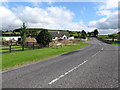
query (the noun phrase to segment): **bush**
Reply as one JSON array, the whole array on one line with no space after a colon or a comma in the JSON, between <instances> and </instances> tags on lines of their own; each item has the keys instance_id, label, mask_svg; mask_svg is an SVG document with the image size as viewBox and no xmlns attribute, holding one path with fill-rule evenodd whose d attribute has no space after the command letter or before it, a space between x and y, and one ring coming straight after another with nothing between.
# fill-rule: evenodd
<instances>
[{"instance_id":1,"label":"bush","mask_svg":"<svg viewBox=\"0 0 120 90\"><path fill-rule=\"evenodd\" d=\"M48 30L42 30L37 36L36 38L37 42L43 46L44 47L48 46L51 41L52 41L52 37L50 33L49 34Z\"/></svg>"}]
</instances>

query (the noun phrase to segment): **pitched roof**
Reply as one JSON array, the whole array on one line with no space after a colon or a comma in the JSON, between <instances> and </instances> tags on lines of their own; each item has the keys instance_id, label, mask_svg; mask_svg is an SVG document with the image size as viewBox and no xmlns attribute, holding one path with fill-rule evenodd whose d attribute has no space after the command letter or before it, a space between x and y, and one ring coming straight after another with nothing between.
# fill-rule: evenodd
<instances>
[{"instance_id":1,"label":"pitched roof","mask_svg":"<svg viewBox=\"0 0 120 90\"><path fill-rule=\"evenodd\" d=\"M25 42L37 42L35 38L27 38L26 37Z\"/></svg>"},{"instance_id":2,"label":"pitched roof","mask_svg":"<svg viewBox=\"0 0 120 90\"><path fill-rule=\"evenodd\" d=\"M58 37L59 38L65 35L68 37L70 36L69 33L65 32L50 32L50 33L52 36L52 38Z\"/></svg>"}]
</instances>

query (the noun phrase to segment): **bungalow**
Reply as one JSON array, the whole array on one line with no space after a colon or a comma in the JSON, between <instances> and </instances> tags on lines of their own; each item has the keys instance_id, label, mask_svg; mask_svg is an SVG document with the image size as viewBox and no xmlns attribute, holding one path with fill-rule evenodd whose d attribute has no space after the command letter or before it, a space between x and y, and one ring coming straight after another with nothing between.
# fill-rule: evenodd
<instances>
[{"instance_id":1,"label":"bungalow","mask_svg":"<svg viewBox=\"0 0 120 90\"><path fill-rule=\"evenodd\" d=\"M70 37L69 33L65 32L50 32L50 33L52 36L52 40L61 39L68 39Z\"/></svg>"},{"instance_id":2,"label":"bungalow","mask_svg":"<svg viewBox=\"0 0 120 90\"><path fill-rule=\"evenodd\" d=\"M21 36L18 36L14 37L1 37L3 41L4 40L9 41L10 40L19 41L20 38L21 40Z\"/></svg>"}]
</instances>

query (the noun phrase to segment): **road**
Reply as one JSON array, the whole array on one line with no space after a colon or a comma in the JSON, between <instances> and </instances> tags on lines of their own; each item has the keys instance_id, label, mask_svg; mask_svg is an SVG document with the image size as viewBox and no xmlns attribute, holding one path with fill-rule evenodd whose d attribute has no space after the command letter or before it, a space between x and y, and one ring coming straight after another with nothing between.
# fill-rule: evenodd
<instances>
[{"instance_id":1,"label":"road","mask_svg":"<svg viewBox=\"0 0 120 90\"><path fill-rule=\"evenodd\" d=\"M118 55L119 49L118 51L118 46L114 46L106 44L101 42L96 39L92 39L92 40L88 42L92 44L84 48L71 52L65 54L46 60L35 63L34 64L28 65L18 68L6 71L5 70L2 74L2 84L3 88L118 88Z\"/></svg>"}]
</instances>

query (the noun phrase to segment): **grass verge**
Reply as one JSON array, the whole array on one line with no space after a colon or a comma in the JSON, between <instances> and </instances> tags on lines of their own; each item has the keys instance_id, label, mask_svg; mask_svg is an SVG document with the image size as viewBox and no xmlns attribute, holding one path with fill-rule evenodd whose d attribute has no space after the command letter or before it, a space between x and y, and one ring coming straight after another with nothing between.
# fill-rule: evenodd
<instances>
[{"instance_id":1,"label":"grass verge","mask_svg":"<svg viewBox=\"0 0 120 90\"><path fill-rule=\"evenodd\" d=\"M114 43L111 45L120 46L120 44Z\"/></svg>"},{"instance_id":2,"label":"grass verge","mask_svg":"<svg viewBox=\"0 0 120 90\"><path fill-rule=\"evenodd\" d=\"M68 52L82 48L90 44L80 41L77 45L73 45L65 46L57 48L48 48L38 49L26 51L16 52L3 54L2 57L2 70L4 70L10 68L16 67L26 64L33 62L47 59L51 57L55 56Z\"/></svg>"}]
</instances>

